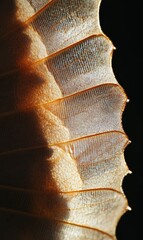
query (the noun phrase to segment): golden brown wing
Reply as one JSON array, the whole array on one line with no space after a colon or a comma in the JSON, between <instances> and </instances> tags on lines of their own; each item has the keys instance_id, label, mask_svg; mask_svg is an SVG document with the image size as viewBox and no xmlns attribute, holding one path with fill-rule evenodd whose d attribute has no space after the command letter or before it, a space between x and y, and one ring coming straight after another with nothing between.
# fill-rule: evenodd
<instances>
[{"instance_id":1,"label":"golden brown wing","mask_svg":"<svg viewBox=\"0 0 143 240\"><path fill-rule=\"evenodd\" d=\"M100 0L54 0L48 1L24 0L0 1L0 19L1 23L0 30L0 151L0 240L62 240L79 239L106 240L115 239L116 228L118 221L127 208L127 202L121 187L123 176L129 172L124 159L124 150L129 141L122 126L122 115L127 99L126 94L115 78L112 68L111 59L114 47L112 43L102 31L99 24L99 10Z\"/></svg>"}]
</instances>

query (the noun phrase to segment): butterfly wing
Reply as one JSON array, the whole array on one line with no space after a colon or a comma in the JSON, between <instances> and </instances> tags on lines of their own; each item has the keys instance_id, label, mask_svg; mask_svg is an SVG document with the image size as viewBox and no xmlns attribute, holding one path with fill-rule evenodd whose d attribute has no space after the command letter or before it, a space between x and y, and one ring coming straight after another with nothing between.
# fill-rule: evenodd
<instances>
[{"instance_id":1,"label":"butterfly wing","mask_svg":"<svg viewBox=\"0 0 143 240\"><path fill-rule=\"evenodd\" d=\"M0 29L0 49L1 53L0 68L0 168L0 217L1 227L0 236L2 240L13 239L45 240L95 239L102 240L115 239L116 226L121 216L127 209L127 201L121 188L123 177L129 172L124 159L124 150L129 141L122 127L122 113L125 107L127 99L126 94L115 78L111 65L112 55L114 48L113 44L102 31L99 22L99 0L66 0L40 1L26 0L6 1L2 0L0 4L1 13L0 17L3 24Z\"/></svg>"}]
</instances>

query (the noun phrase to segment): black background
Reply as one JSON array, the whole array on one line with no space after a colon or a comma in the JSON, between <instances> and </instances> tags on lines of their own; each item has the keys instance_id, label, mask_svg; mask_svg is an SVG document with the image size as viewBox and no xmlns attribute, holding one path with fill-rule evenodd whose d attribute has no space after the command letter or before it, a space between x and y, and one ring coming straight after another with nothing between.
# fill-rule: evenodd
<instances>
[{"instance_id":1,"label":"black background","mask_svg":"<svg viewBox=\"0 0 143 240\"><path fill-rule=\"evenodd\" d=\"M132 173L126 176L123 181L123 189L132 210L127 212L121 217L117 227L117 240L134 240L143 239L142 233L143 231L143 156L142 152L143 146L143 100L142 83L143 79L142 75L143 68L141 65L141 58L143 53L141 43L141 6L138 1L118 0L102 0L100 11L100 23L103 31L112 41L116 49L113 54L112 63L113 68L116 78L125 91L130 101L126 106L125 110L122 117L124 129L132 143L126 147L125 154L125 158L128 166Z\"/></svg>"}]
</instances>

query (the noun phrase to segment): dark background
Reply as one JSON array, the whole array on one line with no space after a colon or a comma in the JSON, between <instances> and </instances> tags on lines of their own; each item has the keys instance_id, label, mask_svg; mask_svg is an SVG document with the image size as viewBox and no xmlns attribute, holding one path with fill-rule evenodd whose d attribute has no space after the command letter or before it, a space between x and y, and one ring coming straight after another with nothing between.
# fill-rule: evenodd
<instances>
[{"instance_id":1,"label":"dark background","mask_svg":"<svg viewBox=\"0 0 143 240\"><path fill-rule=\"evenodd\" d=\"M143 79L142 74L143 68L141 65L141 59L143 52L141 44L141 5L138 1L118 0L103 0L100 9L100 21L103 32L111 39L116 48L113 55L112 64L116 78L125 91L130 101L126 106L123 116L123 126L125 131L132 143L128 145L125 151L125 158L128 166L132 173L127 175L124 179L123 184L123 189L132 210L124 214L121 218L117 227L117 236L118 240L134 240L143 239L142 233L143 231L143 156L142 152L143 146L143 102L142 81Z\"/></svg>"}]
</instances>

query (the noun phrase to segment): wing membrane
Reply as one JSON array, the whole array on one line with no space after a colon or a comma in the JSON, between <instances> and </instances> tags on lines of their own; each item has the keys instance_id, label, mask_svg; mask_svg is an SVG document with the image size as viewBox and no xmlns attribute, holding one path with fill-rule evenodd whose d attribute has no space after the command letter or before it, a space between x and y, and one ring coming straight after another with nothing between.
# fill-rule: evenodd
<instances>
[{"instance_id":1,"label":"wing membrane","mask_svg":"<svg viewBox=\"0 0 143 240\"><path fill-rule=\"evenodd\" d=\"M96 239L101 240L115 239L116 226L120 217L127 209L127 202L121 187L122 180L128 169L124 161L124 149L128 142L122 124L122 115L127 99L126 95L114 76L111 66L111 58L114 47L110 40L103 34L99 24L99 10L100 0L59 0L47 1L25 0L7 1L1 0L0 5L0 19L1 23L0 30L0 50L1 54L0 65L0 184L0 224L1 228L0 239L44 240Z\"/></svg>"}]
</instances>

